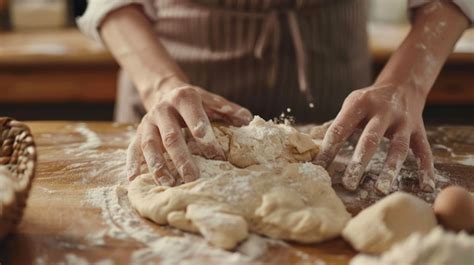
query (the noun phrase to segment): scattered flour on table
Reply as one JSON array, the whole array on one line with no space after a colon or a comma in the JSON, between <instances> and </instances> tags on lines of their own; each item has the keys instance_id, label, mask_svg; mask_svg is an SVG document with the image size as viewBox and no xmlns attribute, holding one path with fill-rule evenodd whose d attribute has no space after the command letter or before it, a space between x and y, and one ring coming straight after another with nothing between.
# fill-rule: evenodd
<instances>
[{"instance_id":1,"label":"scattered flour on table","mask_svg":"<svg viewBox=\"0 0 474 265\"><path fill-rule=\"evenodd\" d=\"M85 142L80 145L74 150L78 152L82 151L99 148L102 144L102 142L100 138L97 133L96 133L90 129L89 129L85 123L79 123L74 129L74 131L80 134L85 138Z\"/></svg>"},{"instance_id":2,"label":"scattered flour on table","mask_svg":"<svg viewBox=\"0 0 474 265\"><path fill-rule=\"evenodd\" d=\"M388 251L384 253L379 257L360 254L350 261L350 265L377 265L381 264L388 265L425 265L429 264L444 265L464 265L473 264L474 260L474 237L462 232L456 234L444 231L441 227L435 227L428 235L424 236L417 233L412 235L403 242L395 245Z\"/></svg>"},{"instance_id":3,"label":"scattered flour on table","mask_svg":"<svg viewBox=\"0 0 474 265\"><path fill-rule=\"evenodd\" d=\"M455 161L457 162L457 163L469 166L474 166L474 156L467 156L461 159Z\"/></svg>"},{"instance_id":4,"label":"scattered flour on table","mask_svg":"<svg viewBox=\"0 0 474 265\"><path fill-rule=\"evenodd\" d=\"M64 259L60 261L54 262L54 264L61 265L113 265L115 264L113 260L109 259L103 259L95 262L87 260L86 258L78 256L77 255L72 253L69 253L64 255ZM47 265L51 264L51 262L42 257L38 257L37 259L36 257L34 264L37 265Z\"/></svg>"}]
</instances>

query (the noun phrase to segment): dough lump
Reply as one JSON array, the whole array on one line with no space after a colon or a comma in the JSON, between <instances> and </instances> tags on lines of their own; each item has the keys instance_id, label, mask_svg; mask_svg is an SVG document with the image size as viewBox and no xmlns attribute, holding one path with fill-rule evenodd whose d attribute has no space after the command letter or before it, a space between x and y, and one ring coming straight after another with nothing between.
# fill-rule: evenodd
<instances>
[{"instance_id":1,"label":"dough lump","mask_svg":"<svg viewBox=\"0 0 474 265\"><path fill-rule=\"evenodd\" d=\"M321 167L310 163L319 150L309 135L301 133L289 126L275 124L257 117L246 127L215 128L218 139L226 153L229 161L220 161L208 160L200 156L193 157L202 174L198 180L175 187L157 186L150 174L141 175L131 182L128 189L128 196L131 203L140 215L162 225L168 224L182 230L201 234L211 244L226 249L231 249L244 240L253 232L270 237L308 243L319 242L339 235L350 217L343 204L332 188L328 173Z\"/></svg>"},{"instance_id":2,"label":"dough lump","mask_svg":"<svg viewBox=\"0 0 474 265\"><path fill-rule=\"evenodd\" d=\"M342 232L342 236L357 250L366 253L378 254L390 249L393 244L400 242L404 240L413 233L427 234L437 224L435 215L430 205L417 197L403 192L395 192L362 211L355 217L349 221L347 225Z\"/></svg>"}]
</instances>

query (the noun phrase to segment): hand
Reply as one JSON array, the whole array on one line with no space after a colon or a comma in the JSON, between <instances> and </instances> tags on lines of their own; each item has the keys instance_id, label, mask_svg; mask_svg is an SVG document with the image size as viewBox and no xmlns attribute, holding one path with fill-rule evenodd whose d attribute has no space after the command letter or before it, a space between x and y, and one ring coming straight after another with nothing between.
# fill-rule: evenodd
<instances>
[{"instance_id":1,"label":"hand","mask_svg":"<svg viewBox=\"0 0 474 265\"><path fill-rule=\"evenodd\" d=\"M141 173L140 168L143 161L147 164L150 173L154 174L157 184L171 186L176 185L177 181L170 172L165 161L164 153L167 152L179 174L186 183L199 178L199 170L193 161L182 132L182 127L187 127L200 148L200 151L206 158L224 160L226 156L217 141L211 126L210 119L224 121L237 126L246 125L253 117L248 110L221 97L196 86L184 84L171 89L160 89L156 96L156 103L143 118L138 127L136 136L129 146L127 153L127 161L126 165L128 178L132 180Z\"/></svg>"},{"instance_id":2,"label":"hand","mask_svg":"<svg viewBox=\"0 0 474 265\"><path fill-rule=\"evenodd\" d=\"M389 138L391 142L383 169L376 183L376 190L386 195L396 187L396 178L406 158L410 147L418 160L420 169L419 174L419 185L423 191L434 191L434 171L432 153L427 138L422 118L422 111L426 97L410 86L396 86L388 83L387 85L376 85L352 92L346 99L339 114L329 128L323 140L321 151L316 159L316 163L326 167L330 164L343 144L354 132L358 128L364 128L356 147L351 161L347 167L343 177L343 186L349 190L356 190L362 178L364 172L369 162L376 151L383 136Z\"/></svg>"}]
</instances>

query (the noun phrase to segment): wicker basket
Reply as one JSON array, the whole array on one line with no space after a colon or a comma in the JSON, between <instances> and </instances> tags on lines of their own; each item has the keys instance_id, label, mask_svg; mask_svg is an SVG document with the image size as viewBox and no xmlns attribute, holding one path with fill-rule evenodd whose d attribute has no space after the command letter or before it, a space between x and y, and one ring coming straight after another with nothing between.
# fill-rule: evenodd
<instances>
[{"instance_id":1,"label":"wicker basket","mask_svg":"<svg viewBox=\"0 0 474 265\"><path fill-rule=\"evenodd\" d=\"M33 138L28 127L24 124L10 118L0 117L0 240L13 230L20 221L24 209L35 171L36 161L36 150Z\"/></svg>"}]
</instances>

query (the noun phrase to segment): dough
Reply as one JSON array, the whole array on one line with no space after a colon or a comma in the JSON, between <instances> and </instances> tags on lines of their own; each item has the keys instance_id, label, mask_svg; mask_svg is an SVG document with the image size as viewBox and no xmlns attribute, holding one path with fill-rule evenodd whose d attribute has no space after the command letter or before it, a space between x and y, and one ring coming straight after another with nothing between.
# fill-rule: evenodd
<instances>
[{"instance_id":1,"label":"dough","mask_svg":"<svg viewBox=\"0 0 474 265\"><path fill-rule=\"evenodd\" d=\"M357 250L362 252L378 254L390 249L393 244L403 241L410 235L414 233L426 234L437 225L436 219L431 206L422 200L412 195L402 192L396 192L384 198L361 212L355 217L349 221L342 233L343 237Z\"/></svg>"},{"instance_id":2,"label":"dough","mask_svg":"<svg viewBox=\"0 0 474 265\"><path fill-rule=\"evenodd\" d=\"M157 186L150 174L141 175L131 182L128 189L128 196L132 205L140 215L162 225L168 224L182 230L201 234L208 242L225 249L231 249L249 236L249 232L253 232L271 237L307 243L318 242L338 236L350 217L343 204L332 188L328 173L321 167L305 161L311 161L318 152L318 147L307 134L303 134L288 126L275 124L256 117L248 126L237 128L232 127L216 129L219 141L223 146L229 161L218 161L208 160L200 156L194 156L195 161L201 172L201 176L198 180L175 187Z\"/></svg>"},{"instance_id":3,"label":"dough","mask_svg":"<svg viewBox=\"0 0 474 265\"><path fill-rule=\"evenodd\" d=\"M390 250L379 257L370 256L361 254L351 260L350 265L378 265L382 264L395 265L425 265L429 264L438 265L463 265L474 264L474 236L470 236L463 232L456 234L444 231L441 227L435 227L428 235L424 236L418 233L413 234L407 239L401 243L394 245Z\"/></svg>"}]
</instances>

